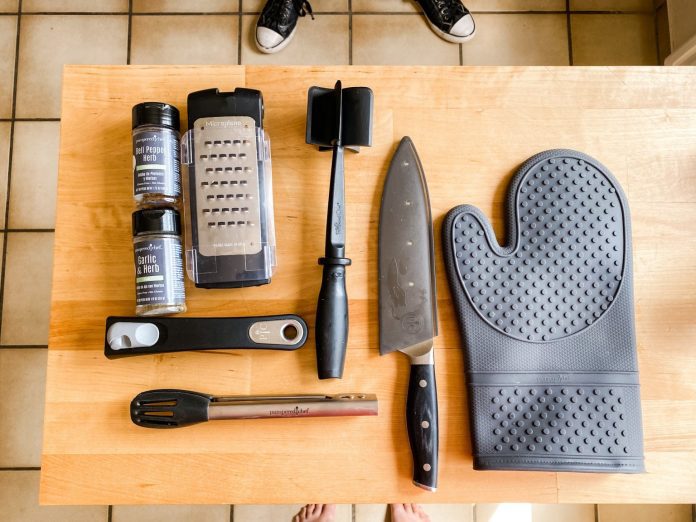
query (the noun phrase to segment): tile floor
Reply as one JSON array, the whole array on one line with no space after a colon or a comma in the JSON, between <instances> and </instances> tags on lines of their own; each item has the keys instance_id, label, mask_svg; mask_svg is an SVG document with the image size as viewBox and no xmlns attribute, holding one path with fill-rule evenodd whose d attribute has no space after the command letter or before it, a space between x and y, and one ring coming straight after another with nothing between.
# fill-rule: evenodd
<instances>
[{"instance_id":1,"label":"tile floor","mask_svg":"<svg viewBox=\"0 0 696 522\"><path fill-rule=\"evenodd\" d=\"M302 19L296 40L281 54L266 57L255 50L252 30L264 0L0 0L0 345L0 501L0 520L7 522L64 521L194 521L274 522L288 520L299 506L113 506L41 507L37 505L47 338L59 135L61 69L64 63L136 64L205 63L526 65L657 64L670 52L664 0L467 0L478 21L478 37L462 46L444 43L430 32L411 0L314 0L316 20ZM691 522L692 506L558 506L504 505L439 505L426 507L434 521L522 522L527 521L609 522L630 521ZM386 506L378 505L339 506L337 522L385 521Z\"/></svg>"}]
</instances>

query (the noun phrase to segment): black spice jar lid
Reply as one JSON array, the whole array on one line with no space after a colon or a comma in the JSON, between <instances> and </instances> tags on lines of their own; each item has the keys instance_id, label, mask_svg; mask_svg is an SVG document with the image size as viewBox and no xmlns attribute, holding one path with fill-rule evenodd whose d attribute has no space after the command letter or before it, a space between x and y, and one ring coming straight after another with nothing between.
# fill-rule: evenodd
<instances>
[{"instance_id":1,"label":"black spice jar lid","mask_svg":"<svg viewBox=\"0 0 696 522\"><path fill-rule=\"evenodd\" d=\"M175 106L160 102L144 102L134 106L132 110L132 129L144 125L159 125L169 127L179 132L180 126L180 116L179 111Z\"/></svg>"},{"instance_id":2,"label":"black spice jar lid","mask_svg":"<svg viewBox=\"0 0 696 522\"><path fill-rule=\"evenodd\" d=\"M179 211L169 208L162 208L160 209L146 209L135 211L132 215L132 226L133 236L138 236L148 234L172 234L181 235L181 221Z\"/></svg>"}]
</instances>

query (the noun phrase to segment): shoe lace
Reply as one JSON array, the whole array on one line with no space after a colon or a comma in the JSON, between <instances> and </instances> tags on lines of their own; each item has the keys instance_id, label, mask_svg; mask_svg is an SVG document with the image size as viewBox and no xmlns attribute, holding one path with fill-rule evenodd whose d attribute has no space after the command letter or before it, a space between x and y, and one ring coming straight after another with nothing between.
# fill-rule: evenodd
<instances>
[{"instance_id":1,"label":"shoe lace","mask_svg":"<svg viewBox=\"0 0 696 522\"><path fill-rule=\"evenodd\" d=\"M314 19L313 11L310 2L306 0L293 0L296 9L297 9L299 16L303 17L308 13L313 21Z\"/></svg>"},{"instance_id":2,"label":"shoe lace","mask_svg":"<svg viewBox=\"0 0 696 522\"><path fill-rule=\"evenodd\" d=\"M444 22L451 22L454 16L458 11L462 9L462 4L460 0L435 0L435 6L437 9Z\"/></svg>"},{"instance_id":3,"label":"shoe lace","mask_svg":"<svg viewBox=\"0 0 696 522\"><path fill-rule=\"evenodd\" d=\"M271 0L266 9L266 15L273 20L278 20L281 24L285 24L289 22L293 9L301 18L309 14L313 20L314 17L311 5L307 0Z\"/></svg>"}]
</instances>

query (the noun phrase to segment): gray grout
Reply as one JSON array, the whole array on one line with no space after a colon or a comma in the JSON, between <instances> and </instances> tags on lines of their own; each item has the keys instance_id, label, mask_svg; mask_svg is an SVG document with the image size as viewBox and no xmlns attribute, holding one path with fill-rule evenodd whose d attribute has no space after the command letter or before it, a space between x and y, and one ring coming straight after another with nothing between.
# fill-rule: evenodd
<instances>
[{"instance_id":1,"label":"gray grout","mask_svg":"<svg viewBox=\"0 0 696 522\"><path fill-rule=\"evenodd\" d=\"M566 0L566 18L568 46L568 55L569 65L572 66L574 65L572 38L570 0Z\"/></svg>"},{"instance_id":2,"label":"gray grout","mask_svg":"<svg viewBox=\"0 0 696 522\"><path fill-rule=\"evenodd\" d=\"M132 14L133 0L128 0L128 23L127 46L127 61L128 66L131 62L132 35Z\"/></svg>"},{"instance_id":3,"label":"gray grout","mask_svg":"<svg viewBox=\"0 0 696 522\"><path fill-rule=\"evenodd\" d=\"M4 345L0 344L0 350L11 350L20 349L18 350L27 349L47 349L49 345L40 345L42 344L34 345L16 345L18 344L10 345Z\"/></svg>"},{"instance_id":4,"label":"gray grout","mask_svg":"<svg viewBox=\"0 0 696 522\"><path fill-rule=\"evenodd\" d=\"M348 33L349 43L349 65L353 65L353 17L352 0L348 0L349 14L349 29Z\"/></svg>"},{"instance_id":5,"label":"gray grout","mask_svg":"<svg viewBox=\"0 0 696 522\"><path fill-rule=\"evenodd\" d=\"M658 18L658 10L663 6L656 6L653 12L654 31L655 37L656 64L661 65L660 54L660 38Z\"/></svg>"},{"instance_id":6,"label":"gray grout","mask_svg":"<svg viewBox=\"0 0 696 522\"><path fill-rule=\"evenodd\" d=\"M242 66L242 38L243 16L243 0L239 0L238 25L238 44L237 48L238 52L237 64Z\"/></svg>"},{"instance_id":7,"label":"gray grout","mask_svg":"<svg viewBox=\"0 0 696 522\"><path fill-rule=\"evenodd\" d=\"M19 64L20 36L22 13L21 15L22 0L18 0L18 6L16 30L13 87L11 114L13 120L10 125L10 137L7 172L7 177L4 230L8 229L10 198L10 192L14 146L14 138L16 111L17 89L17 84ZM2 264L0 268L0 334L2 330L2 319L4 300L6 265L8 250L8 240L9 234L4 233L2 241L3 245L2 256Z\"/></svg>"}]
</instances>

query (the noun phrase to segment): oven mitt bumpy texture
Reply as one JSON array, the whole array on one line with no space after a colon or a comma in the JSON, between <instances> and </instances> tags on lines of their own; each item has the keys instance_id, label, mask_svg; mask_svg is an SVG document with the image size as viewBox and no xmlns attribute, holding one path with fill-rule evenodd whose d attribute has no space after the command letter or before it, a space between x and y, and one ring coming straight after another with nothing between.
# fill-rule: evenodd
<instances>
[{"instance_id":1,"label":"oven mitt bumpy texture","mask_svg":"<svg viewBox=\"0 0 696 522\"><path fill-rule=\"evenodd\" d=\"M597 160L573 150L552 150L535 155L522 165L510 184L507 202L507 245L499 246L488 220L477 208L463 204L447 214L443 227L445 261L465 348L475 469L634 472L644 471L641 415L634 326L630 221L626 199L616 179Z\"/></svg>"}]
</instances>

